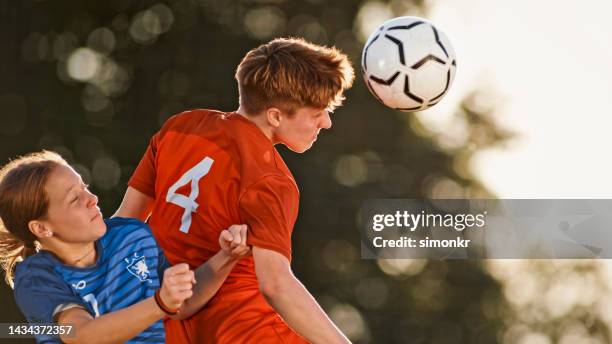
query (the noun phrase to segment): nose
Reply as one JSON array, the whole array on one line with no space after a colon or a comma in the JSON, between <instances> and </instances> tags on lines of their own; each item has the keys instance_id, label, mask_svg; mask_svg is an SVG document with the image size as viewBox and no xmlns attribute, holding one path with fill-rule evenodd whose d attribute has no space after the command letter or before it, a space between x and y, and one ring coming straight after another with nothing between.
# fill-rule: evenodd
<instances>
[{"instance_id":1,"label":"nose","mask_svg":"<svg viewBox=\"0 0 612 344\"><path fill-rule=\"evenodd\" d=\"M87 206L90 207L96 206L98 203L98 197L87 190L86 192L87 192L88 201Z\"/></svg>"},{"instance_id":2,"label":"nose","mask_svg":"<svg viewBox=\"0 0 612 344\"><path fill-rule=\"evenodd\" d=\"M329 113L330 112L326 110L323 116L322 117L322 122L320 126L321 128L326 129L330 129L332 126L332 122Z\"/></svg>"}]
</instances>

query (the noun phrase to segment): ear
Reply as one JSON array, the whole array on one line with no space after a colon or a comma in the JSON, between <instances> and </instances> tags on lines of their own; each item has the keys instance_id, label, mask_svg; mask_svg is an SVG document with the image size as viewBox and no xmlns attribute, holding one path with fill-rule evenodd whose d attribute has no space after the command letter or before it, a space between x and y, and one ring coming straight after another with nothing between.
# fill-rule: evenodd
<instances>
[{"instance_id":1,"label":"ear","mask_svg":"<svg viewBox=\"0 0 612 344\"><path fill-rule=\"evenodd\" d=\"M33 220L29 222L28 223L28 227L30 231L34 236L38 238L38 239L51 237L53 235L52 231L47 227L43 221L37 220Z\"/></svg>"},{"instance_id":2,"label":"ear","mask_svg":"<svg viewBox=\"0 0 612 344\"><path fill-rule=\"evenodd\" d=\"M272 107L265 110L267 121L269 125L275 128L279 127L280 125L281 120L282 116L282 112L276 107Z\"/></svg>"}]
</instances>

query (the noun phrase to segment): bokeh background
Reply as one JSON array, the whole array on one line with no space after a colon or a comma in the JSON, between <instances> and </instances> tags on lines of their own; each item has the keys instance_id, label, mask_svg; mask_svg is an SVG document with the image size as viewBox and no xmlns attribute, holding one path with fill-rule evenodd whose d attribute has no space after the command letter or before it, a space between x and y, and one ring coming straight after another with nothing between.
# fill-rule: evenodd
<instances>
[{"instance_id":1,"label":"bokeh background","mask_svg":"<svg viewBox=\"0 0 612 344\"><path fill-rule=\"evenodd\" d=\"M612 318L611 267L607 262L587 260L487 261L361 260L356 219L361 201L368 198L473 198L538 196L538 185L568 171L565 164L559 173L544 168L550 147L540 145L532 159L514 160L518 147L529 152L525 137L551 142L557 103L573 104L571 127L578 128L580 108L602 99L577 98L574 103L567 97L532 98L544 109L528 117L512 117L520 108L510 101L526 93L506 93L508 79L512 90L526 88L528 94L564 84L562 73L524 73L521 84L513 78L523 66L557 62L564 54L545 55L552 43L522 45L520 37L536 37L541 28L521 15L535 11L551 17L562 12L561 5L535 6L517 1L513 12L480 0L462 2L409 0L377 1L343 0L249 0L95 1L1 0L0 13L0 162L34 150L51 149L61 153L73 164L100 199L101 210L109 217L117 208L129 178L154 133L168 117L185 109L212 108L229 111L237 109L237 89L232 74L246 51L277 36L300 36L317 43L335 45L350 55L358 75L362 43L376 26L393 16L410 15L429 17L447 32L458 54L458 75L447 99L432 109L418 114L397 113L378 104L358 77L344 105L333 114L334 128L324 132L311 150L299 156L279 147L301 190L300 215L294 233L294 271L341 328L355 343L513 343L536 344L610 343ZM24 322L8 287L3 284L0 288L0 322ZM578 135L560 135L562 143L593 139L586 128ZM574 168L576 181L595 179ZM588 122L592 129L602 127L596 117ZM540 129L525 133L531 119ZM556 31L549 28L541 37L555 37ZM554 156L564 158L563 151L554 150ZM606 44L596 34L595 45ZM513 52L517 58L499 59ZM539 184L529 174L539 174ZM548 184L555 191L563 185ZM542 165L531 168L537 158ZM579 24L563 21L564 26ZM507 36L492 36L503 31Z\"/></svg>"}]
</instances>

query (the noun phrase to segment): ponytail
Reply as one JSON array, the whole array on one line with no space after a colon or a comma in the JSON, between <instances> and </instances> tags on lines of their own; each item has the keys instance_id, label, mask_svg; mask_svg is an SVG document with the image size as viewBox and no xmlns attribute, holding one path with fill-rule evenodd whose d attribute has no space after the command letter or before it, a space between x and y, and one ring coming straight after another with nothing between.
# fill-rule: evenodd
<instances>
[{"instance_id":1,"label":"ponytail","mask_svg":"<svg viewBox=\"0 0 612 344\"><path fill-rule=\"evenodd\" d=\"M14 288L14 269L17 263L22 261L29 256L36 253L36 242L34 241L27 243L27 244L8 231L0 221L0 264L5 271L5 282L12 288Z\"/></svg>"}]
</instances>

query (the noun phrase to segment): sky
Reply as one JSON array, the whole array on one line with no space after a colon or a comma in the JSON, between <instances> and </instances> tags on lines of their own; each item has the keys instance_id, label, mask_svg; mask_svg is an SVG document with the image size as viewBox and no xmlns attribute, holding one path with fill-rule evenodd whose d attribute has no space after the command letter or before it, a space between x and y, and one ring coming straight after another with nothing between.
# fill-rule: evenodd
<instances>
[{"instance_id":1,"label":"sky","mask_svg":"<svg viewBox=\"0 0 612 344\"><path fill-rule=\"evenodd\" d=\"M458 64L457 75L446 99L430 110L418 114L419 118L435 131L453 130L453 114L463 96L475 88L484 85L491 94L485 101L494 107L496 119L501 125L518 133L517 139L507 148L488 150L477 154L472 163L472 172L501 198L612 198L612 162L607 151L612 145L612 46L612 23L607 17L612 11L612 2L601 0L589 0L579 5L575 2L544 0L535 1L431 0L428 18L448 35L456 51Z\"/></svg>"}]
</instances>

